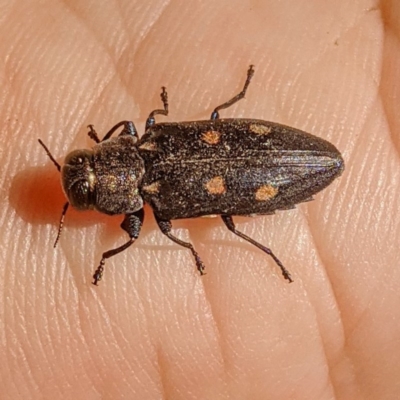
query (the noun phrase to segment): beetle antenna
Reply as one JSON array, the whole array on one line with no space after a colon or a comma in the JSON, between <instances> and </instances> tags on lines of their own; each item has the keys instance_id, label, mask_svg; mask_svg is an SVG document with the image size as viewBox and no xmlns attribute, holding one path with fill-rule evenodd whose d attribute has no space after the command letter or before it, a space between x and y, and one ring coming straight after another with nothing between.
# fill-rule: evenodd
<instances>
[{"instance_id":1,"label":"beetle antenna","mask_svg":"<svg viewBox=\"0 0 400 400\"><path fill-rule=\"evenodd\" d=\"M48 156L57 168L59 172L61 168L61 167L52 155L49 150L46 146L41 140L42 139L38 139L39 142L46 152Z\"/></svg>"},{"instance_id":2,"label":"beetle antenna","mask_svg":"<svg viewBox=\"0 0 400 400\"><path fill-rule=\"evenodd\" d=\"M69 206L69 202L66 202L64 205L60 220L58 229L58 233L53 247L55 248L60 238L64 223L65 215L67 211Z\"/></svg>"},{"instance_id":3,"label":"beetle antenna","mask_svg":"<svg viewBox=\"0 0 400 400\"><path fill-rule=\"evenodd\" d=\"M63 207L63 208L59 224L57 236L53 247L55 248L60 238L64 223L65 216L69 206L69 202L66 202ZM38 139L38 141L42 147L43 147L46 152L48 156L59 171L61 170L61 167L52 155L47 147L41 140L42 139Z\"/></svg>"}]
</instances>

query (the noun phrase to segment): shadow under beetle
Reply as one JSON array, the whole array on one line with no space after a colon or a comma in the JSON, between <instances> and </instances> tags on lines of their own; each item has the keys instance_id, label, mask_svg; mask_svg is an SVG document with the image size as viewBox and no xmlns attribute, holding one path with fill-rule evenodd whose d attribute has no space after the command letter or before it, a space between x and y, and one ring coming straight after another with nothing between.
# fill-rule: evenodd
<instances>
[{"instance_id":1,"label":"shadow under beetle","mask_svg":"<svg viewBox=\"0 0 400 400\"><path fill-rule=\"evenodd\" d=\"M153 209L157 223L163 234L176 243L190 250L195 259L198 272L203 276L205 266L192 244L175 237L171 231L171 220L212 215L219 215L229 230L271 256L280 268L285 279L292 283L291 275L271 250L236 229L232 216L272 214L277 210L291 209L298 203L312 200L312 196L329 185L344 170L344 162L339 151L329 142L294 128L275 123L252 119L220 119L219 111L229 107L244 97L255 70L250 65L243 89L238 95L214 109L209 120L173 123L155 123L155 115L168 115L168 99L166 89L162 88L161 98L164 108L152 111L146 121L145 134L140 139L133 123L129 121L119 122L100 140L93 126L89 126L89 135L96 143L91 150L85 149L73 151L66 156L64 166L60 166L40 139L40 143L61 174L62 186L68 201L64 206L54 247L59 239L69 204L79 210L93 209L109 215L126 214L121 226L128 234L130 239L121 246L105 252L93 277L95 286L103 277L105 260L125 250L138 238L144 218L144 202L148 203ZM116 138L111 136L122 126L122 131Z\"/></svg>"}]
</instances>

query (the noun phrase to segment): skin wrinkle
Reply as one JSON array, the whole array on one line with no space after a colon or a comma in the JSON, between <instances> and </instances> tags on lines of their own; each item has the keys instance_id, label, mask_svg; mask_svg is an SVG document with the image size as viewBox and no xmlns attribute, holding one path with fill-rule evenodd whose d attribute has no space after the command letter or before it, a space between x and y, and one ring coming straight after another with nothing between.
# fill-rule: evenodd
<instances>
[{"instance_id":1,"label":"skin wrinkle","mask_svg":"<svg viewBox=\"0 0 400 400\"><path fill-rule=\"evenodd\" d=\"M102 51L108 55L108 58L114 67L116 67L117 63L113 62L113 54L109 51L107 46L100 41L98 39L95 31L90 27L91 26L84 23L86 22L84 18L80 18L76 11L76 9L72 7L68 7L69 3L67 0L63 0L65 1L61 1L61 2L67 10L71 12L75 16L77 21L80 21L80 28L86 30L84 31L89 32L91 33L91 37L99 47ZM114 71L117 72L117 68L114 68ZM97 97L101 97L100 95Z\"/></svg>"},{"instance_id":2,"label":"skin wrinkle","mask_svg":"<svg viewBox=\"0 0 400 400\"><path fill-rule=\"evenodd\" d=\"M108 59L113 66L113 72L115 73L109 75L108 81L102 82L104 84L102 86L95 96L99 101L92 104L90 108L87 108L88 112L84 116L84 120L87 120L87 117L92 114L92 111L99 108L98 102L102 103L104 95L114 82L118 82L118 81L123 83L122 87L125 88L125 91L129 98L133 99L133 95L131 91L126 83L123 78L123 68L118 68L119 63L124 59L124 54L129 48L129 42L127 41L125 48L121 49L121 53L118 59L114 61L113 53L109 51L107 46L97 39L96 32L86 24L84 20L79 18L74 8L68 6L68 1L62 1L65 7L76 15L77 19L82 21L81 27L87 31L92 33L92 38L96 41L96 45L103 51L108 55Z\"/></svg>"},{"instance_id":3,"label":"skin wrinkle","mask_svg":"<svg viewBox=\"0 0 400 400\"><path fill-rule=\"evenodd\" d=\"M171 398L167 388L170 386L167 383L166 374L164 371L167 369L164 364L165 364L163 360L161 347L158 344L155 348L157 361L157 364L159 372L160 382L161 386L160 387L160 391L162 396L162 400L166 400Z\"/></svg>"},{"instance_id":4,"label":"skin wrinkle","mask_svg":"<svg viewBox=\"0 0 400 400\"><path fill-rule=\"evenodd\" d=\"M311 234L313 245L315 247L318 258L318 262L322 265L326 265L328 264L325 259L323 250L321 252L321 245L319 239L320 236L318 231L314 229L313 225L307 222L307 227ZM337 363L333 366L327 361L333 358L329 357L327 352L325 340L321 340L321 346L324 353L328 370L329 383L334 393L334 398L341 398L337 395L341 392L335 384L335 379L332 378L332 367L337 367ZM340 333L344 341L340 347L343 353L341 359L349 360L351 363L351 371L354 371L354 361L349 353L346 352L345 328L342 321L340 319ZM335 307L339 310L339 315L341 312L340 302L338 302L334 285L332 285L332 280L329 274L330 269L325 268L325 273L329 279L325 280L328 285L329 283L329 292L331 293L334 300ZM352 382L355 387L359 388L360 386L356 375L354 373L352 377ZM320 332L322 332L318 318L315 319ZM332 268L337 269L341 267L338 263ZM315 315L319 314L317 311L316 306L314 306ZM335 350L340 355L339 349ZM313 304L312 300L309 304Z\"/></svg>"},{"instance_id":5,"label":"skin wrinkle","mask_svg":"<svg viewBox=\"0 0 400 400\"><path fill-rule=\"evenodd\" d=\"M398 158L400 158L400 148L398 144L398 136L395 135L396 129L395 121L392 121L390 109L390 105L388 105L386 101L382 101L382 106L385 113L385 121L388 123L390 130L388 131L393 132L391 139L394 145L394 147L397 153ZM382 77L385 70L385 60L383 57L382 62L379 84L378 82L378 96L384 100L384 93L385 89L384 84L382 81ZM383 18L384 26L386 32L388 27L390 31L390 25L387 24L385 11L382 14ZM387 33L384 35L385 41L383 46L384 48L387 41L386 37ZM399 39L398 34L396 36L398 41Z\"/></svg>"},{"instance_id":6,"label":"skin wrinkle","mask_svg":"<svg viewBox=\"0 0 400 400\"><path fill-rule=\"evenodd\" d=\"M335 384L335 380L332 377L332 368L327 360L331 360L333 358L328 356L327 350L327 346L321 335L321 341L320 339L321 346L324 356L328 370L328 375L327 373L328 378L327 382L332 390L335 398L340 398L336 395L338 394L338 389ZM319 250L317 242L315 240L315 236L312 234L311 236L316 249L316 253L318 256L318 258L322 265L326 265L325 264L323 257ZM332 293L337 307L339 310L339 305L336 296L336 294L330 280L328 278L327 282L329 285L330 293ZM318 327L319 332L322 332L318 317L316 317L315 322ZM317 311L315 306L313 305L315 317L320 313ZM341 334L344 335L344 328L341 322ZM350 359L346 352L344 355L346 359ZM341 347L344 352L345 346L342 345ZM354 384L357 384L356 379L353 380ZM310 231L312 232L312 228L309 226ZM313 304L312 302L309 303Z\"/></svg>"},{"instance_id":7,"label":"skin wrinkle","mask_svg":"<svg viewBox=\"0 0 400 400\"><path fill-rule=\"evenodd\" d=\"M163 380L162 369L162 368L159 364L159 350L160 352L159 345L155 342L153 342L152 345L153 353L156 354L156 358L157 362L155 364L155 368L159 370L159 374L161 387L161 392L163 395L163 399L169 398L165 396L165 384ZM138 291L138 295L137 297L140 301L142 313L141 312L141 317L144 318L144 324L146 327L146 335L150 336L151 329L150 326L149 320L146 312L145 311L146 308L143 302L142 297ZM149 372L145 371L145 374L148 379L148 381L153 381L153 379Z\"/></svg>"},{"instance_id":8,"label":"skin wrinkle","mask_svg":"<svg viewBox=\"0 0 400 400\"><path fill-rule=\"evenodd\" d=\"M140 34L141 41L136 45L137 47L135 54L141 52L141 48L146 46L147 41L149 36L151 36L152 30L157 28L156 27L157 22L162 18L170 4L170 2L166 2L166 4L159 15L158 15L152 13L153 16L156 16L152 22L152 23L147 26L147 32ZM116 69L122 73L118 75L122 83L123 82L127 90L128 94L132 92L133 93L128 96L133 99L134 98L134 94L125 80L122 75L124 69L123 67ZM121 51L121 55L117 61L116 66L118 66L121 61L125 59L125 51L130 51L129 45L127 48ZM136 64L135 56L132 60L132 64ZM147 116L148 111L146 110L143 115Z\"/></svg>"},{"instance_id":9,"label":"skin wrinkle","mask_svg":"<svg viewBox=\"0 0 400 400\"><path fill-rule=\"evenodd\" d=\"M341 348L343 354L341 354L341 360L347 360L351 362L351 366L350 370L354 372L355 366L354 360L351 356L351 354L346 351L348 342L350 338L345 339L344 333L345 331L345 327L340 319L341 332L343 336L343 343L340 348ZM313 235L313 227L308 223L308 227L311 233L318 258L322 265L326 265L323 254L324 254L320 249L319 241L316 239L319 237L316 231ZM339 388L335 384L335 379L332 379L332 367L336 367L337 363L331 367L330 363L328 361L326 364L328 368L328 374L331 388L334 392L336 398L341 398L337 396L340 392ZM325 282L329 283L329 288L332 295L334 299L336 307L341 314L341 309L340 304L337 299L337 297L334 286L332 285L331 281L333 280L329 279ZM361 393L360 389L362 386L359 381L356 374L352 374L352 383L355 388L357 388L357 393L360 394ZM327 361L332 359L332 357L328 357L325 342L321 339L321 346L323 350L325 357ZM316 317L316 322L320 332L321 332L320 325ZM325 269L325 272L329 278L329 269ZM337 265L333 268L340 268L340 265ZM340 354L339 349L336 349L337 353ZM316 316L319 313L315 312Z\"/></svg>"},{"instance_id":10,"label":"skin wrinkle","mask_svg":"<svg viewBox=\"0 0 400 400\"><path fill-rule=\"evenodd\" d=\"M90 372L87 375L96 391L97 394L101 395L101 390L97 388L96 377L101 378L98 380L102 380L100 371L101 369L96 362L97 347L94 347L90 344L93 342L89 339L89 335L93 332L89 331L85 336L84 330L82 330L81 338L83 339L84 343L87 343L87 348L89 353L96 353L90 359L90 365L84 367L86 371L97 371L96 376L92 376ZM102 301L100 300L98 295L95 302L101 306L101 317L108 317L108 312L104 306ZM110 325L110 318L103 318L107 320L107 327L111 326ZM104 341L104 332L102 332L102 337Z\"/></svg>"},{"instance_id":11,"label":"skin wrinkle","mask_svg":"<svg viewBox=\"0 0 400 400\"><path fill-rule=\"evenodd\" d=\"M204 297L208 306L208 309L212 317L213 325L213 330L215 333L215 338L218 345L219 351L219 355L218 359L221 363L221 369L224 371L223 376L229 376L229 364L227 361L227 357L224 350L223 341L222 336L223 338L222 331L223 331L221 326L218 322L218 320L215 316L215 311L212 304L210 292L207 289L207 285L203 284L204 293Z\"/></svg>"}]
</instances>

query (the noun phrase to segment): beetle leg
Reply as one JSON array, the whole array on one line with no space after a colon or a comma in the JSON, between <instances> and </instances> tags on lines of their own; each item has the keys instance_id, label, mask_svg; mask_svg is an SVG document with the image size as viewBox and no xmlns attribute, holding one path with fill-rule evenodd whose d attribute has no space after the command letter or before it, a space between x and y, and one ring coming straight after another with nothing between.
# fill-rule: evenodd
<instances>
[{"instance_id":1,"label":"beetle leg","mask_svg":"<svg viewBox=\"0 0 400 400\"><path fill-rule=\"evenodd\" d=\"M128 135L136 137L137 141L139 138L139 136L136 130L136 128L133 122L131 121L124 121L124 127L120 134L118 136Z\"/></svg>"},{"instance_id":2,"label":"beetle leg","mask_svg":"<svg viewBox=\"0 0 400 400\"><path fill-rule=\"evenodd\" d=\"M206 273L204 272L205 266L200 257L194 248L192 244L181 240L173 235L171 231L172 226L171 221L159 220L156 215L155 217L158 225L163 234L167 236L171 240L176 243L190 250L195 259L196 265L200 275L204 275Z\"/></svg>"},{"instance_id":3,"label":"beetle leg","mask_svg":"<svg viewBox=\"0 0 400 400\"><path fill-rule=\"evenodd\" d=\"M121 131L120 135L131 135L139 139L139 137L133 122L129 121L122 121L112 127L106 134L102 140L100 140L96 131L93 125L89 125L88 127L89 129L88 136L97 143L99 143L109 139L116 130L122 126L123 126L123 130Z\"/></svg>"},{"instance_id":4,"label":"beetle leg","mask_svg":"<svg viewBox=\"0 0 400 400\"><path fill-rule=\"evenodd\" d=\"M232 218L232 216L222 215L221 217L223 221L229 230L238 236L252 244L272 257L276 263L280 268L285 279L286 279L290 282L294 282L293 281L289 272L283 265L280 260L276 257L270 249L257 242L241 232L237 230Z\"/></svg>"},{"instance_id":5,"label":"beetle leg","mask_svg":"<svg viewBox=\"0 0 400 400\"><path fill-rule=\"evenodd\" d=\"M247 73L247 77L245 83L241 92L226 102L219 106L215 108L211 115L210 119L212 120L219 119L219 110L225 109L229 107L245 97L246 92L251 80L253 75L254 75L254 66L250 65L248 70Z\"/></svg>"},{"instance_id":6,"label":"beetle leg","mask_svg":"<svg viewBox=\"0 0 400 400\"><path fill-rule=\"evenodd\" d=\"M138 139L139 139L139 137L135 127L132 121L121 121L112 127L106 134L102 140L103 141L108 140L116 130L122 126L123 126L123 130L121 132L119 136L121 135L128 134L134 136Z\"/></svg>"},{"instance_id":7,"label":"beetle leg","mask_svg":"<svg viewBox=\"0 0 400 400\"><path fill-rule=\"evenodd\" d=\"M102 141L99 138L97 133L94 127L95 126L91 124L86 127L89 128L88 136L94 141L97 143L99 143Z\"/></svg>"},{"instance_id":8,"label":"beetle leg","mask_svg":"<svg viewBox=\"0 0 400 400\"><path fill-rule=\"evenodd\" d=\"M168 101L168 95L165 87L162 87L162 91L160 96L163 104L164 109L157 109L152 111L149 115L146 121L145 130L146 130L151 126L155 124L155 118L153 118L157 115L163 115L167 116L169 111L168 106L169 108Z\"/></svg>"},{"instance_id":9,"label":"beetle leg","mask_svg":"<svg viewBox=\"0 0 400 400\"><path fill-rule=\"evenodd\" d=\"M127 232L130 237L130 240L121 246L103 253L100 263L93 276L93 284L96 285L102 278L104 271L105 260L123 251L133 244L138 237L143 223L144 217L144 210L140 209L134 213L125 215L123 222L121 224L121 228Z\"/></svg>"}]
</instances>

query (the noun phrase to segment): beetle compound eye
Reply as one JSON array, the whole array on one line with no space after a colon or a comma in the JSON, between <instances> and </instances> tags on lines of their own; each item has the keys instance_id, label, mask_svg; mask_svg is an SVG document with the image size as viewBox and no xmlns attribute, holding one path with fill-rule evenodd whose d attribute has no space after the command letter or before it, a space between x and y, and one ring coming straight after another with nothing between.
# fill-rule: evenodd
<instances>
[{"instance_id":1,"label":"beetle compound eye","mask_svg":"<svg viewBox=\"0 0 400 400\"><path fill-rule=\"evenodd\" d=\"M90 185L88 181L78 181L71 186L68 191L67 195L71 205L78 209L82 210L92 208L93 204L93 197L91 192Z\"/></svg>"},{"instance_id":2,"label":"beetle compound eye","mask_svg":"<svg viewBox=\"0 0 400 400\"><path fill-rule=\"evenodd\" d=\"M80 210L84 210L93 208L95 201L95 190L96 182L93 164L93 152L89 150L78 150L70 153L66 156L65 163L61 169L62 183L63 189L72 206Z\"/></svg>"}]
</instances>

